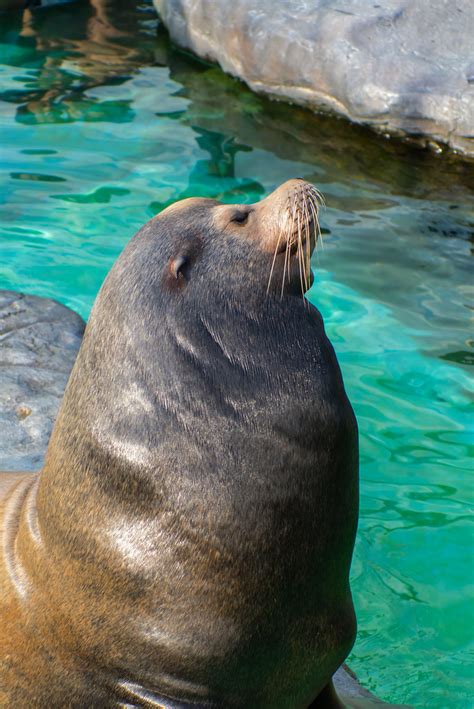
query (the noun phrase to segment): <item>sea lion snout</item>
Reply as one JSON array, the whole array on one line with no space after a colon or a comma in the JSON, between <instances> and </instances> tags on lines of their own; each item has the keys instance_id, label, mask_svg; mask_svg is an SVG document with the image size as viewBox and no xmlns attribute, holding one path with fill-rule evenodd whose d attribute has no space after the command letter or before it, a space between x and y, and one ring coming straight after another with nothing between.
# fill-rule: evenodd
<instances>
[{"instance_id":1,"label":"sea lion snout","mask_svg":"<svg viewBox=\"0 0 474 709\"><path fill-rule=\"evenodd\" d=\"M230 230L257 243L263 251L280 253L285 250L287 244L293 245L299 231L303 240L309 237L312 249L315 243L319 210L323 198L318 190L311 184L299 178L288 180L259 202L248 205L219 205L215 218L215 222L219 228L228 231Z\"/></svg>"},{"instance_id":2,"label":"sea lion snout","mask_svg":"<svg viewBox=\"0 0 474 709\"><path fill-rule=\"evenodd\" d=\"M314 247L317 235L318 216L322 197L318 190L311 184L299 178L285 182L260 203L261 207L272 212L275 216L276 221L275 228L276 233L268 234L267 246L283 251L287 243L291 246L295 243L299 230L303 241L308 239L312 248Z\"/></svg>"},{"instance_id":3,"label":"sea lion snout","mask_svg":"<svg viewBox=\"0 0 474 709\"><path fill-rule=\"evenodd\" d=\"M302 294L310 287L312 280L310 264L311 255L316 244L319 233L318 217L322 196L314 186L298 177L284 183L258 205L263 212L262 221L268 225L262 241L262 248L272 253L273 257L267 288L267 292L271 289L273 280L283 295L285 281L299 283ZM268 219L264 218L268 212Z\"/></svg>"},{"instance_id":4,"label":"sea lion snout","mask_svg":"<svg viewBox=\"0 0 474 709\"><path fill-rule=\"evenodd\" d=\"M275 290L282 293L289 290L284 284L294 285L304 293L311 285L310 257L317 241L319 233L318 217L320 206L323 202L322 196L314 186L298 177L284 183L259 202L248 205L225 205L213 203L213 223L218 233L228 236L236 237L244 244L251 244L268 257L267 290Z\"/></svg>"}]
</instances>

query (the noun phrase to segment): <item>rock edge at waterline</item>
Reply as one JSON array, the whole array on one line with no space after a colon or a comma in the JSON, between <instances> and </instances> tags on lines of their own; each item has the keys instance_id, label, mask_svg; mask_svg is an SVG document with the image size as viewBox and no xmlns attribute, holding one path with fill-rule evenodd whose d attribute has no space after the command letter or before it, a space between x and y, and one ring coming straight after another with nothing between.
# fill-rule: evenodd
<instances>
[{"instance_id":1,"label":"rock edge at waterline","mask_svg":"<svg viewBox=\"0 0 474 709\"><path fill-rule=\"evenodd\" d=\"M399 136L416 136L437 148L438 143L446 144L459 153L474 156L474 6L471 0L385 0L315 0L289 3L284 0L233 0L154 0L155 5L174 42L203 58L219 63L223 70L244 80L253 90L318 110L326 109L387 134Z\"/></svg>"}]
</instances>

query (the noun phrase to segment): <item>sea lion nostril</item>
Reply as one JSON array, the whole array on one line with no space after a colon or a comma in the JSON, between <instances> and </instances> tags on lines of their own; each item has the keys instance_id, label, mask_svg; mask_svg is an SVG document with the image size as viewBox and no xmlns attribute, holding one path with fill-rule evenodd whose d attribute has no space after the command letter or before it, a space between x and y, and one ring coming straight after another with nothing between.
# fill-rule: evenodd
<instances>
[{"instance_id":1,"label":"sea lion nostril","mask_svg":"<svg viewBox=\"0 0 474 709\"><path fill-rule=\"evenodd\" d=\"M249 211L240 211L234 213L230 221L233 223L236 223L241 225L246 223L248 219L249 215Z\"/></svg>"}]
</instances>

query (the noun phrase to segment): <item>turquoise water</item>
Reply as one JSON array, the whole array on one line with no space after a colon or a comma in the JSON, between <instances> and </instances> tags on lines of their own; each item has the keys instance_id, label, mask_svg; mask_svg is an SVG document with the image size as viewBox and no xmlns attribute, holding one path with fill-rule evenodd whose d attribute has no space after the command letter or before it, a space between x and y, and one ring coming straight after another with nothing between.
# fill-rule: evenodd
<instances>
[{"instance_id":1,"label":"turquoise water","mask_svg":"<svg viewBox=\"0 0 474 709\"><path fill-rule=\"evenodd\" d=\"M373 136L363 129L254 96L241 83L171 47L149 4L93 2L93 8L84 2L37 12L34 17L0 16L0 129L1 133L0 286L56 298L87 316L101 282L122 247L141 224L173 200L200 194L231 202L255 202L289 177L299 176L315 183L326 196L327 207L322 216L324 245L313 258L316 279L310 297L324 315L359 422L361 437L361 516L351 579L360 626L357 642L349 661L363 683L383 698L429 709L467 709L473 690L469 651L474 621L469 595L474 581L472 554L474 541L468 516L472 495L471 424L473 337L470 321L470 244L474 229L473 201L474 165Z\"/></svg>"}]
</instances>

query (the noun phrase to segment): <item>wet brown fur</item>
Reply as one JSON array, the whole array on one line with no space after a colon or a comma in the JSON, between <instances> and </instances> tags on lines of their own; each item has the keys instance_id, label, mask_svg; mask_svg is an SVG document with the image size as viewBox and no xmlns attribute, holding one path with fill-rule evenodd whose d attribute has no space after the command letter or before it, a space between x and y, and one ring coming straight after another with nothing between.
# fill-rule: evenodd
<instances>
[{"instance_id":1,"label":"wet brown fur","mask_svg":"<svg viewBox=\"0 0 474 709\"><path fill-rule=\"evenodd\" d=\"M93 707L186 706L295 708L307 706L319 694L324 704L333 695L329 679L350 651L356 631L348 576L357 521L357 427L334 354L318 311L300 297L310 284L309 256L317 233L318 198L313 187L295 179L255 205L221 205L210 200L190 200L170 208L146 225L129 243L98 294L49 444L44 469L38 474L4 473L0 479L0 516L3 550L0 562L0 705L12 707Z\"/></svg>"}]
</instances>

